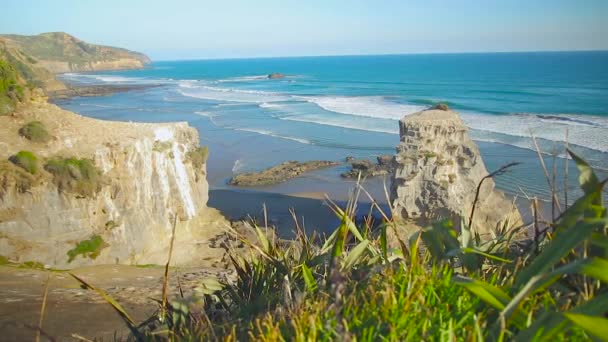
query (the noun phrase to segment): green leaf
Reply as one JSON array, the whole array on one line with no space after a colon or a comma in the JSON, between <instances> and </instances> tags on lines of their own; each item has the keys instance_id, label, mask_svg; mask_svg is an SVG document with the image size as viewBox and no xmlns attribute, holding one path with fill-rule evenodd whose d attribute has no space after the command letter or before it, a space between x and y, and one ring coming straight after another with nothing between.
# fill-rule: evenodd
<instances>
[{"instance_id":1,"label":"green leaf","mask_svg":"<svg viewBox=\"0 0 608 342\"><path fill-rule=\"evenodd\" d=\"M347 235L348 229L346 222L346 217L344 217L342 222L340 226L338 228L338 234L335 239L332 251L332 255L334 258L337 257L342 254L344 247L345 240Z\"/></svg>"},{"instance_id":2,"label":"green leaf","mask_svg":"<svg viewBox=\"0 0 608 342\"><path fill-rule=\"evenodd\" d=\"M387 226L388 225L384 224L381 227L380 240L381 250L383 259L386 261L388 260L388 253L387 234Z\"/></svg>"},{"instance_id":3,"label":"green leaf","mask_svg":"<svg viewBox=\"0 0 608 342\"><path fill-rule=\"evenodd\" d=\"M478 280L460 277L455 277L454 280L455 284L462 286L475 295L480 299L490 305L499 310L503 310L505 307L511 300L508 294L503 291L499 288L490 284Z\"/></svg>"},{"instance_id":4,"label":"green leaf","mask_svg":"<svg viewBox=\"0 0 608 342\"><path fill-rule=\"evenodd\" d=\"M410 265L415 266L417 265L418 261L418 244L422 237L421 235L421 231L418 231L410 236L409 240L410 248L409 247L410 253ZM405 258L406 254L404 254Z\"/></svg>"},{"instance_id":5,"label":"green leaf","mask_svg":"<svg viewBox=\"0 0 608 342\"><path fill-rule=\"evenodd\" d=\"M573 152L572 150L568 149L568 152L574 161L580 173L579 176L579 183L586 194L593 192L598 188L599 181L593 170L589 164L584 160Z\"/></svg>"},{"instance_id":6,"label":"green leaf","mask_svg":"<svg viewBox=\"0 0 608 342\"><path fill-rule=\"evenodd\" d=\"M543 289L549 286L566 274L580 273L608 283L608 261L600 258L593 258L591 259L582 259L572 262L549 273L537 275L531 278L529 282L520 290L506 306L501 313L504 317L508 318L515 313L521 302L530 294Z\"/></svg>"},{"instance_id":7,"label":"green leaf","mask_svg":"<svg viewBox=\"0 0 608 342\"><path fill-rule=\"evenodd\" d=\"M563 315L575 324L582 328L592 335L599 339L603 341L608 341L608 319L602 317L585 315L581 314L567 313Z\"/></svg>"},{"instance_id":8,"label":"green leaf","mask_svg":"<svg viewBox=\"0 0 608 342\"><path fill-rule=\"evenodd\" d=\"M499 257L495 255L484 252L479 250L475 248L463 248L460 250L464 253L469 254L475 254L483 256L491 260L497 261L505 263L512 263L512 261L504 258Z\"/></svg>"},{"instance_id":9,"label":"green leaf","mask_svg":"<svg viewBox=\"0 0 608 342\"><path fill-rule=\"evenodd\" d=\"M473 235L469 226L464 223L464 220L461 220L461 230L460 239L461 247L471 247L473 244Z\"/></svg>"},{"instance_id":10,"label":"green leaf","mask_svg":"<svg viewBox=\"0 0 608 342\"><path fill-rule=\"evenodd\" d=\"M327 253L332 250L335 243L336 238L337 239L340 228L338 227L326 240L323 245L321 249L321 253Z\"/></svg>"},{"instance_id":11,"label":"green leaf","mask_svg":"<svg viewBox=\"0 0 608 342\"><path fill-rule=\"evenodd\" d=\"M208 278L203 278L199 283L195 290L198 293L204 295L210 295L218 291L222 290L223 286L215 277L206 277Z\"/></svg>"},{"instance_id":12,"label":"green leaf","mask_svg":"<svg viewBox=\"0 0 608 342\"><path fill-rule=\"evenodd\" d=\"M588 219L577 224L566 232L556 235L555 237L542 252L530 265L521 271L514 284L514 287L517 288L529 282L535 276L548 271L561 259L569 253L575 247L590 236L598 226L607 224L605 219ZM591 193L580 199L582 200L594 198L597 193ZM569 209L574 209L576 205Z\"/></svg>"},{"instance_id":13,"label":"green leaf","mask_svg":"<svg viewBox=\"0 0 608 342\"><path fill-rule=\"evenodd\" d=\"M302 273L305 283L306 287L310 292L314 292L317 288L317 283L310 269L306 264L301 265L302 269Z\"/></svg>"},{"instance_id":14,"label":"green leaf","mask_svg":"<svg viewBox=\"0 0 608 342\"><path fill-rule=\"evenodd\" d=\"M350 270L361 258L364 254L363 254L367 249L370 243L370 241L369 240L365 240L361 242L354 248L349 252L344 261L343 268L343 270Z\"/></svg>"},{"instance_id":15,"label":"green leaf","mask_svg":"<svg viewBox=\"0 0 608 342\"><path fill-rule=\"evenodd\" d=\"M255 225L255 229L257 237L259 242L262 246L263 251L268 254L271 254L271 245L269 240L267 236L263 230L257 225Z\"/></svg>"},{"instance_id":16,"label":"green leaf","mask_svg":"<svg viewBox=\"0 0 608 342\"><path fill-rule=\"evenodd\" d=\"M535 320L531 326L522 331L515 337L515 341L522 342L532 341L535 336L539 336L544 340L550 340L556 337L561 332L566 330L571 325L570 321L566 319L562 312L549 311L542 314L539 318ZM607 306L608 308L608 292L595 297L590 301L582 304L571 310L570 313L576 313L588 315L600 315L604 313Z\"/></svg>"}]
</instances>

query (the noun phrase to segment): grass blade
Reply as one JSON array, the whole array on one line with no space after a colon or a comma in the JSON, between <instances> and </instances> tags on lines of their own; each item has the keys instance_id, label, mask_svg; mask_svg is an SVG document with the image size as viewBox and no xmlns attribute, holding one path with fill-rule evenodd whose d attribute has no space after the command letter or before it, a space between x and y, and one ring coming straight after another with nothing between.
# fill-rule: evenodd
<instances>
[{"instance_id":1,"label":"grass blade","mask_svg":"<svg viewBox=\"0 0 608 342\"><path fill-rule=\"evenodd\" d=\"M608 319L602 317L585 315L581 314L567 313L563 315L568 319L599 339L603 341L608 341Z\"/></svg>"},{"instance_id":2,"label":"grass blade","mask_svg":"<svg viewBox=\"0 0 608 342\"><path fill-rule=\"evenodd\" d=\"M557 235L534 261L519 274L514 285L516 289L529 282L535 276L548 271L562 258L566 255L575 247L590 236L597 227L606 224L606 219L594 219L592 220L587 220L575 225L566 233ZM580 204L588 204L598 196L598 192L593 192L578 200L568 211L573 211L564 216L564 221L569 221L573 219L569 216L575 216L574 221L580 216L581 212L576 209L585 210ZM560 225L560 228L565 229L569 228Z\"/></svg>"},{"instance_id":3,"label":"grass blade","mask_svg":"<svg viewBox=\"0 0 608 342\"><path fill-rule=\"evenodd\" d=\"M115 300L104 291L95 287L79 277L72 273L68 274L75 279L84 287L97 293L109 304L110 304L119 315L125 323L131 332L136 338L137 340L141 340L141 336L133 319L129 315L123 307Z\"/></svg>"},{"instance_id":4,"label":"grass blade","mask_svg":"<svg viewBox=\"0 0 608 342\"><path fill-rule=\"evenodd\" d=\"M464 287L483 301L497 309L503 310L507 304L512 300L509 295L499 288L490 284L481 281L468 278L458 277L454 277L454 283Z\"/></svg>"},{"instance_id":5,"label":"grass blade","mask_svg":"<svg viewBox=\"0 0 608 342\"><path fill-rule=\"evenodd\" d=\"M533 324L524 330L523 330L515 337L515 341L522 342L532 341L536 335L544 340L550 340L556 337L561 332L568 328L572 324L571 321L567 320L563 313L550 311L545 313L537 319L535 320ZM570 311L572 313L590 315L594 316L604 314L606 306L608 308L608 293L605 293L594 298L593 300L580 305ZM541 335L539 336L539 331L542 331Z\"/></svg>"},{"instance_id":6,"label":"grass blade","mask_svg":"<svg viewBox=\"0 0 608 342\"><path fill-rule=\"evenodd\" d=\"M48 295L48 289L50 284L51 278L51 274L49 274L45 283L45 284L42 303L41 308L39 321L37 330L36 335L35 341L38 342L40 341L41 334L44 317L46 306Z\"/></svg>"}]
</instances>

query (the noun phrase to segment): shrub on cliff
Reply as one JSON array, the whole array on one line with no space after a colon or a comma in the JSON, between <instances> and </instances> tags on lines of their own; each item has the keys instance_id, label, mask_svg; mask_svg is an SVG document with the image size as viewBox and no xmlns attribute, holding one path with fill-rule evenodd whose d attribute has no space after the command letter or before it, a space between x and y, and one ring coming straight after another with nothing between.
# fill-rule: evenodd
<instances>
[{"instance_id":1,"label":"shrub on cliff","mask_svg":"<svg viewBox=\"0 0 608 342\"><path fill-rule=\"evenodd\" d=\"M0 199L4 197L4 195L12 189L16 189L20 193L25 193L36 184L38 177L36 177L24 169L6 160L2 160L0 163Z\"/></svg>"},{"instance_id":2,"label":"shrub on cliff","mask_svg":"<svg viewBox=\"0 0 608 342\"><path fill-rule=\"evenodd\" d=\"M42 122L38 121L31 121L26 124L19 129L19 134L29 140L33 142L45 143L51 139L51 136Z\"/></svg>"},{"instance_id":3,"label":"shrub on cliff","mask_svg":"<svg viewBox=\"0 0 608 342\"><path fill-rule=\"evenodd\" d=\"M206 146L201 146L203 147L198 147L187 154L188 158L190 159L192 163L195 168L200 168L206 163L209 153L208 147Z\"/></svg>"},{"instance_id":4,"label":"shrub on cliff","mask_svg":"<svg viewBox=\"0 0 608 342\"><path fill-rule=\"evenodd\" d=\"M14 66L6 60L0 58L0 115L10 114L14 109L17 102L23 100L24 96L24 89L19 83L19 78L18 73Z\"/></svg>"},{"instance_id":5,"label":"shrub on cliff","mask_svg":"<svg viewBox=\"0 0 608 342\"><path fill-rule=\"evenodd\" d=\"M72 249L67 252L68 262L72 262L77 256L81 255L94 260L100 254L101 250L108 246L101 236L97 235L92 235L89 239L78 242L76 246Z\"/></svg>"},{"instance_id":6,"label":"shrub on cliff","mask_svg":"<svg viewBox=\"0 0 608 342\"><path fill-rule=\"evenodd\" d=\"M60 191L74 193L81 196L90 197L97 193L101 187L101 175L99 171L95 166L92 160L88 159L66 158L56 158L48 161L45 165L44 169L53 175L53 181L57 186Z\"/></svg>"},{"instance_id":7,"label":"shrub on cliff","mask_svg":"<svg viewBox=\"0 0 608 342\"><path fill-rule=\"evenodd\" d=\"M21 151L16 154L10 157L9 156L9 161L30 173L31 174L36 174L38 171L38 159L32 152L28 151Z\"/></svg>"}]
</instances>

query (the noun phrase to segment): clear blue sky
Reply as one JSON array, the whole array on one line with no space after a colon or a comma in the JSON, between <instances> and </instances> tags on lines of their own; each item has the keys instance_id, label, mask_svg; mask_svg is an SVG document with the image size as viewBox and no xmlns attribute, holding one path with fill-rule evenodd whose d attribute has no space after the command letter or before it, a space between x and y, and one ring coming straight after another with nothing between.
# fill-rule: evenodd
<instances>
[{"instance_id":1,"label":"clear blue sky","mask_svg":"<svg viewBox=\"0 0 608 342\"><path fill-rule=\"evenodd\" d=\"M345 0L219 0L215 1L195 0L0 0L0 33L33 34L51 31L65 31L89 42L123 47L147 53L153 60L238 57L401 53L569 50L608 50L608 0Z\"/></svg>"}]
</instances>

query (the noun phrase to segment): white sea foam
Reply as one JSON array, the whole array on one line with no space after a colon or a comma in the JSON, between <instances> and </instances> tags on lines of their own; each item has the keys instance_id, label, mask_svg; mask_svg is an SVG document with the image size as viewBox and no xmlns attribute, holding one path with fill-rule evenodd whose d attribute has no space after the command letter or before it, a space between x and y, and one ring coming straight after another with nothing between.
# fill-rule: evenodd
<instances>
[{"instance_id":1,"label":"white sea foam","mask_svg":"<svg viewBox=\"0 0 608 342\"><path fill-rule=\"evenodd\" d=\"M385 98L377 96L358 96L354 97L336 96L331 96L305 97L297 97L307 101L313 103L326 110L337 113L376 118L392 119L397 120L404 116L424 109L423 106L403 104L387 101Z\"/></svg>"},{"instance_id":2,"label":"white sea foam","mask_svg":"<svg viewBox=\"0 0 608 342\"><path fill-rule=\"evenodd\" d=\"M376 122L346 117L350 116L383 119L395 122L405 115L424 109L424 106L392 102L382 96L296 96L280 93L209 86L213 82L197 80L182 80L177 82L179 94L190 97L228 102L220 105L239 105L243 103L254 103L264 109L290 112L294 115L277 118L284 120L305 122L331 126L394 134L399 132L397 124L388 124L384 120ZM525 139L515 140L507 137L529 138L532 134L536 137L552 141L564 141L567 128L569 143L599 151L608 152L608 118L596 116L568 114L532 114L526 113L502 115L462 112L463 119L470 128L487 134L483 134L483 139L508 144L516 144L520 147L529 148ZM158 81L140 78L106 75L69 73L62 76L66 78L111 83L141 83ZM326 111L340 114L323 113L323 115L309 115L301 111L290 111L291 104L287 101L296 101L301 105L303 101L316 105ZM266 75L254 75L227 79L222 81L252 81L262 79Z\"/></svg>"},{"instance_id":3,"label":"white sea foam","mask_svg":"<svg viewBox=\"0 0 608 342\"><path fill-rule=\"evenodd\" d=\"M262 102L264 103L260 103L259 106L261 108L269 109L273 109L284 108L285 106L284 104L272 103Z\"/></svg>"},{"instance_id":4,"label":"white sea foam","mask_svg":"<svg viewBox=\"0 0 608 342\"><path fill-rule=\"evenodd\" d=\"M256 81L261 80L268 79L268 75L250 75L252 76L248 76L232 77L230 78L217 80L216 82L220 83L231 82L243 82Z\"/></svg>"},{"instance_id":5,"label":"white sea foam","mask_svg":"<svg viewBox=\"0 0 608 342\"><path fill-rule=\"evenodd\" d=\"M240 159L237 159L234 163L232 170L232 173L235 174L239 172L243 168L244 164Z\"/></svg>"},{"instance_id":6,"label":"white sea foam","mask_svg":"<svg viewBox=\"0 0 608 342\"><path fill-rule=\"evenodd\" d=\"M397 126L394 127L394 129L379 127L379 125L370 125L363 122L358 122L355 120L346 120L337 118L327 117L323 118L319 117L301 116L288 116L284 117L277 117L278 119L283 120L299 122L311 123L328 126L339 127L343 128L361 130L365 131L382 133L393 134L398 134L399 130Z\"/></svg>"},{"instance_id":7,"label":"white sea foam","mask_svg":"<svg viewBox=\"0 0 608 342\"><path fill-rule=\"evenodd\" d=\"M526 114L492 115L473 113L463 113L462 118L469 127L476 130L526 138L533 136L548 140L560 142L566 140L566 129L568 133L568 142L577 145L604 152L608 152L608 119L597 117L582 115L544 115Z\"/></svg>"},{"instance_id":8,"label":"white sea foam","mask_svg":"<svg viewBox=\"0 0 608 342\"><path fill-rule=\"evenodd\" d=\"M153 79L138 77L130 77L114 75L94 74L71 73L61 74L60 78L70 81L80 83L98 83L121 84L156 84L171 83L168 79Z\"/></svg>"},{"instance_id":9,"label":"white sea foam","mask_svg":"<svg viewBox=\"0 0 608 342\"><path fill-rule=\"evenodd\" d=\"M311 141L306 139L288 136L278 134L270 131L258 129L244 128L234 128L235 130L249 132L255 133L259 134L273 137L278 138L295 141L304 144L312 144L312 142Z\"/></svg>"},{"instance_id":10,"label":"white sea foam","mask_svg":"<svg viewBox=\"0 0 608 342\"><path fill-rule=\"evenodd\" d=\"M201 99L236 102L253 103L257 103L283 101L289 100L289 96L279 94L270 92L247 90L241 90L230 88L215 87L189 82L179 82L179 91L182 95Z\"/></svg>"},{"instance_id":11,"label":"white sea foam","mask_svg":"<svg viewBox=\"0 0 608 342\"><path fill-rule=\"evenodd\" d=\"M206 117L211 118L215 117L216 115L212 113L204 111L195 111L194 113L198 115Z\"/></svg>"}]
</instances>

